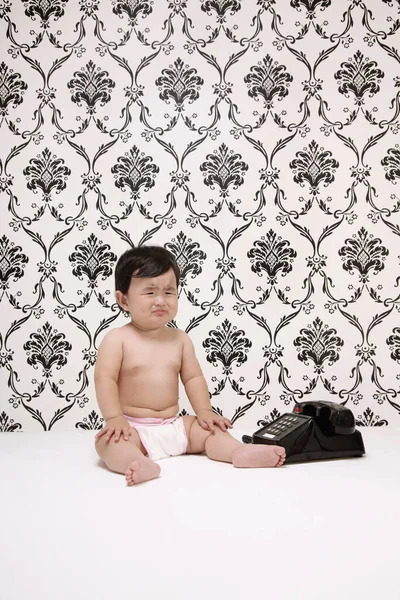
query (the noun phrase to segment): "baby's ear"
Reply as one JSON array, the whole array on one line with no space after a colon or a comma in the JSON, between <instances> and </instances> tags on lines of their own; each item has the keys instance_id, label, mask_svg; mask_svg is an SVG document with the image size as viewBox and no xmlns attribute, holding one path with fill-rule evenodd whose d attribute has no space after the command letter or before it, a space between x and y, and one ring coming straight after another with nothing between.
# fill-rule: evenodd
<instances>
[{"instance_id":1,"label":"baby's ear","mask_svg":"<svg viewBox=\"0 0 400 600\"><path fill-rule=\"evenodd\" d=\"M118 289L115 293L115 297L118 304L119 304L120 308L126 311L128 307L127 304L126 300L126 296L119 290Z\"/></svg>"}]
</instances>

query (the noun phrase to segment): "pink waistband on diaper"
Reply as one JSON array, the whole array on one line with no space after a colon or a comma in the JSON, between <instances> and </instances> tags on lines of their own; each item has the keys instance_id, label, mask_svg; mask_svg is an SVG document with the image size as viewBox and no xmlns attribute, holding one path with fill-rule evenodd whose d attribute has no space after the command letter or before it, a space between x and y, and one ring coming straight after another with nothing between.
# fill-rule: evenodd
<instances>
[{"instance_id":1,"label":"pink waistband on diaper","mask_svg":"<svg viewBox=\"0 0 400 600\"><path fill-rule=\"evenodd\" d=\"M153 426L160 425L165 425L174 421L180 417L175 416L174 417L165 419L159 418L140 418L132 417L127 415L123 415L129 422L130 424L135 425Z\"/></svg>"}]
</instances>

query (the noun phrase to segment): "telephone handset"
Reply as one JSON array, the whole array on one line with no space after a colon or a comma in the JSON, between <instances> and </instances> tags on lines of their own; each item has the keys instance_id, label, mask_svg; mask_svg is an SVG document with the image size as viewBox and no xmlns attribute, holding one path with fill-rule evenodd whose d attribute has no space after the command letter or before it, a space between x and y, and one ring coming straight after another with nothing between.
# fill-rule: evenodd
<instances>
[{"instance_id":1,"label":"telephone handset","mask_svg":"<svg viewBox=\"0 0 400 600\"><path fill-rule=\"evenodd\" d=\"M297 402L292 413L286 413L257 431L251 436L243 436L243 441L247 443L258 443L285 446L286 454L286 463L335 458L362 456L365 452L361 433L355 429L355 421L353 413L347 407L331 402L323 401Z\"/></svg>"}]
</instances>

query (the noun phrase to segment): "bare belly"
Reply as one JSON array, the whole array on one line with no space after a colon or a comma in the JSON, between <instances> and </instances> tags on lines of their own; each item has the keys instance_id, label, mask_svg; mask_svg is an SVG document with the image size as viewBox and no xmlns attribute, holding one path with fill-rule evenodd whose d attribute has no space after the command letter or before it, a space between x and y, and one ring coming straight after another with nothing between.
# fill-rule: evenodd
<instances>
[{"instance_id":1,"label":"bare belly","mask_svg":"<svg viewBox=\"0 0 400 600\"><path fill-rule=\"evenodd\" d=\"M160 418L164 419L173 417L177 415L179 411L179 407L178 402L166 408L161 410L156 410L148 408L135 407L130 405L122 404L123 414L129 416L136 418Z\"/></svg>"},{"instance_id":2,"label":"bare belly","mask_svg":"<svg viewBox=\"0 0 400 600\"><path fill-rule=\"evenodd\" d=\"M178 400L178 379L177 374L169 372L163 372L160 370L156 373L146 373L145 376L133 376L121 377L119 383L119 395L123 414L133 417L140 418L169 418L177 415L179 411Z\"/></svg>"}]
</instances>

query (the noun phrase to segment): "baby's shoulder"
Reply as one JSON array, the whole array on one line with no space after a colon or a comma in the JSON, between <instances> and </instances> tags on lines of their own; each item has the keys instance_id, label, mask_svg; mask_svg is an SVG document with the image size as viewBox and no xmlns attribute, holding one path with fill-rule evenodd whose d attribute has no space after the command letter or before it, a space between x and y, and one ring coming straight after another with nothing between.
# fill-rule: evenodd
<instances>
[{"instance_id":1,"label":"baby's shoulder","mask_svg":"<svg viewBox=\"0 0 400 600\"><path fill-rule=\"evenodd\" d=\"M107 332L104 337L102 341L102 345L109 345L122 344L126 336L125 325L120 327L114 328Z\"/></svg>"},{"instance_id":2,"label":"baby's shoulder","mask_svg":"<svg viewBox=\"0 0 400 600\"><path fill-rule=\"evenodd\" d=\"M187 337L187 334L182 330L176 327L171 327L165 326L164 330L164 334L167 339L174 341L172 340L178 341L183 340L186 335Z\"/></svg>"},{"instance_id":3,"label":"baby's shoulder","mask_svg":"<svg viewBox=\"0 0 400 600\"><path fill-rule=\"evenodd\" d=\"M183 348L187 339L189 339L188 334L184 331L175 327L171 328L172 327L165 327L166 340Z\"/></svg>"}]
</instances>

